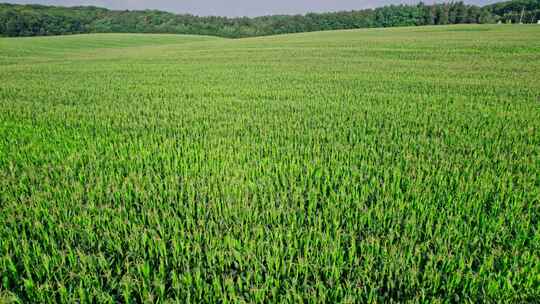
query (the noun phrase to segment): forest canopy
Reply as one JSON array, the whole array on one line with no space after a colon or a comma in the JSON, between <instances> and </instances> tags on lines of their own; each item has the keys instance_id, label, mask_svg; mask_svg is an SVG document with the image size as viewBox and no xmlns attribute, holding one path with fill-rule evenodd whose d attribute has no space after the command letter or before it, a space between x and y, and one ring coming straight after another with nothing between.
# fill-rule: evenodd
<instances>
[{"instance_id":1,"label":"forest canopy","mask_svg":"<svg viewBox=\"0 0 540 304\"><path fill-rule=\"evenodd\" d=\"M512 23L536 23L540 18L540 0L515 0L480 7L459 2L453 2L429 5L422 3L415 5L393 5L372 9L326 13L310 13L303 15L278 15L249 18L245 17L237 17L233 18L210 16L203 17L186 14L176 14L155 10L133 11L120 11L90 6L66 7L31 5L0 4L0 36L34 36L91 33L167 33L208 35L235 38L315 31L362 28L472 23L493 23L497 22Z\"/></svg>"}]
</instances>

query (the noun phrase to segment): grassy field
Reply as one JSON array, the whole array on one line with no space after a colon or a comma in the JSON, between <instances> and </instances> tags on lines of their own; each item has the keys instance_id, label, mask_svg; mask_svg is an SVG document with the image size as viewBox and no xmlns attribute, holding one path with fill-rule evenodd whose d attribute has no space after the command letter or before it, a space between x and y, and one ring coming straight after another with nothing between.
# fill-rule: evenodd
<instances>
[{"instance_id":1,"label":"grassy field","mask_svg":"<svg viewBox=\"0 0 540 304\"><path fill-rule=\"evenodd\" d=\"M299 34L235 40L193 36L109 34L35 38L0 38L0 300L38 303L269 302L345 303L406 301L453 302L530 302L540 298L540 26L470 26L356 30Z\"/></svg>"}]
</instances>

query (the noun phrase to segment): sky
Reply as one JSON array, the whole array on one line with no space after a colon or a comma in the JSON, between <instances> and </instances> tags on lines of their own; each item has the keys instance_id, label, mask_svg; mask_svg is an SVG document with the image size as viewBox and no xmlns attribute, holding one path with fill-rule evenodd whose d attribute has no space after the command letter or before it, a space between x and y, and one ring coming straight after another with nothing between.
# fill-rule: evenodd
<instances>
[{"instance_id":1,"label":"sky","mask_svg":"<svg viewBox=\"0 0 540 304\"><path fill-rule=\"evenodd\" d=\"M127 9L132 10L155 9L177 13L187 13L204 16L210 15L227 16L256 16L278 14L302 14L310 12L325 12L371 8L392 4L409 4L418 2L421 0L31 0L9 1L4 2L20 4L26 4L30 3L37 4L67 6L90 5L122 10ZM497 2L497 0L465 0L464 3L482 5ZM423 3L432 3L434 0L424 0ZM440 0L436 2L444 2Z\"/></svg>"}]
</instances>

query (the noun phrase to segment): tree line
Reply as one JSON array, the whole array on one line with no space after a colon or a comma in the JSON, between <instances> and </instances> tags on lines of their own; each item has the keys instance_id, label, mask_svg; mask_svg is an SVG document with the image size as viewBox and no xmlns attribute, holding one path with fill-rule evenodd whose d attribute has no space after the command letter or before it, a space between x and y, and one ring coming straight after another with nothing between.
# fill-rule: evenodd
<instances>
[{"instance_id":1,"label":"tree line","mask_svg":"<svg viewBox=\"0 0 540 304\"><path fill-rule=\"evenodd\" d=\"M90 6L64 7L33 5L0 4L0 36L34 36L91 33L127 32L132 33L169 33L207 35L236 38L313 31L381 27L432 25L471 23L519 22L536 23L540 18L540 0L515 0L480 7L459 2L453 2L429 5L422 3L415 5L393 5L372 9L324 13L310 13L303 15L278 15L249 18L245 17L237 17L233 18L210 16L203 17L186 14L176 14L155 10L133 11L119 11Z\"/></svg>"}]
</instances>

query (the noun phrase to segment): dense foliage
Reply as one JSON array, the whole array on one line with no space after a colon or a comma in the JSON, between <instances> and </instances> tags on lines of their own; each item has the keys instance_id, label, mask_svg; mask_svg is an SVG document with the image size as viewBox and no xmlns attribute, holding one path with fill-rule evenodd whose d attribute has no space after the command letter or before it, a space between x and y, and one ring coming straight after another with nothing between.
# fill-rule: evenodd
<instances>
[{"instance_id":1,"label":"dense foliage","mask_svg":"<svg viewBox=\"0 0 540 304\"><path fill-rule=\"evenodd\" d=\"M540 0L512 0L514 1L502 2L493 4L485 7L495 15L499 17L499 19L505 22L520 23L537 23L540 19Z\"/></svg>"},{"instance_id":2,"label":"dense foliage","mask_svg":"<svg viewBox=\"0 0 540 304\"><path fill-rule=\"evenodd\" d=\"M369 303L407 302L440 303L535 303L540 297L540 32L537 26L459 25L324 32L232 40L213 37L171 35L103 34L0 39L0 302L18 299L22 303Z\"/></svg>"},{"instance_id":3,"label":"dense foliage","mask_svg":"<svg viewBox=\"0 0 540 304\"><path fill-rule=\"evenodd\" d=\"M291 16L281 15L250 18L201 17L189 15L179 15L158 11L114 11L93 7L76 7L72 8L31 5L0 4L0 35L15 36L56 35L60 34L121 32L140 33L168 33L210 35L233 38L325 30L422 25L473 23L492 23L499 20L519 22L523 7L526 11L522 22L536 22L539 18L540 0L517 0L512 2L488 6L483 8L458 2L429 5L421 3L417 5L395 5L356 11L299 15Z\"/></svg>"}]
</instances>

